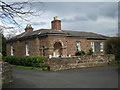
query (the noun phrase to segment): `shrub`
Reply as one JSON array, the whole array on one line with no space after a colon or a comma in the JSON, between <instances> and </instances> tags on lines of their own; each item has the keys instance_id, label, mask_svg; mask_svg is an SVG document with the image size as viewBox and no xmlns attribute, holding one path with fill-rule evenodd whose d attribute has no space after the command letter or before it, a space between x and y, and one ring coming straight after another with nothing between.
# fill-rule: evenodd
<instances>
[{"instance_id":1,"label":"shrub","mask_svg":"<svg viewBox=\"0 0 120 90\"><path fill-rule=\"evenodd\" d=\"M88 55L92 55L93 54L93 50L94 49L90 48L88 53L86 54Z\"/></svg>"},{"instance_id":2,"label":"shrub","mask_svg":"<svg viewBox=\"0 0 120 90\"><path fill-rule=\"evenodd\" d=\"M120 60L120 37L112 37L108 39L105 41L104 48L104 50L106 54L114 54L115 55L115 59L118 60Z\"/></svg>"},{"instance_id":3,"label":"shrub","mask_svg":"<svg viewBox=\"0 0 120 90\"><path fill-rule=\"evenodd\" d=\"M0 52L0 62L2 59L2 54Z\"/></svg>"},{"instance_id":4,"label":"shrub","mask_svg":"<svg viewBox=\"0 0 120 90\"><path fill-rule=\"evenodd\" d=\"M45 63L44 62L44 57L37 57L33 56L29 57L25 56L24 57L16 56L6 56L2 58L4 59L3 60L13 65L26 66L39 67L46 67L49 65Z\"/></svg>"},{"instance_id":5,"label":"shrub","mask_svg":"<svg viewBox=\"0 0 120 90\"><path fill-rule=\"evenodd\" d=\"M85 55L85 52L83 51L78 51L74 54L77 56L81 56Z\"/></svg>"}]
</instances>

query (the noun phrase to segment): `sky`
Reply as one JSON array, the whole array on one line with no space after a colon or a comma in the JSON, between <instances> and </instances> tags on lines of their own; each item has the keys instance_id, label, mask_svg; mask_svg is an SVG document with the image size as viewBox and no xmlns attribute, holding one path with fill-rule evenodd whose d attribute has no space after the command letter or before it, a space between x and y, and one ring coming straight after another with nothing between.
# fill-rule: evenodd
<instances>
[{"instance_id":1,"label":"sky","mask_svg":"<svg viewBox=\"0 0 120 90\"><path fill-rule=\"evenodd\" d=\"M51 21L52 21L54 16L58 16L59 20L61 20L62 28L62 30L82 31L87 32L92 32L104 35L111 36L116 36L116 35L118 32L118 3L116 2L43 2L43 9L40 11L42 12L40 16L33 17L29 17L30 21L26 21L20 20L18 19L19 23L20 21L21 23L22 28L20 30L16 29L16 30L11 30L12 31L14 31L15 34L19 34L25 31L24 29L26 26L26 24L31 24L34 29L35 30L43 28L50 29L51 27ZM40 4L35 2L33 2L36 10L40 8ZM7 29L5 32L5 35L9 34L10 32L10 29L8 33Z\"/></svg>"}]
</instances>

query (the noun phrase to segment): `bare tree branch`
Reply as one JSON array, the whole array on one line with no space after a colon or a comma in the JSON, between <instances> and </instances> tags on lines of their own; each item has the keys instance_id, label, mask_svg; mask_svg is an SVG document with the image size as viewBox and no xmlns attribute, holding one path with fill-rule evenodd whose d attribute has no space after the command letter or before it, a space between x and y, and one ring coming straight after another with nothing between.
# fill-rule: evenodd
<instances>
[{"instance_id":1,"label":"bare tree branch","mask_svg":"<svg viewBox=\"0 0 120 90\"><path fill-rule=\"evenodd\" d=\"M36 3L40 3L41 7L40 9L40 7L36 9L34 6L35 6L35 3L28 1L30 0L23 2L15 2L9 3L11 2L5 2L1 0L0 1L0 30L8 28L15 28L13 27L6 26L6 24L11 23L9 24L18 25L16 26L20 27L20 25L18 21L15 19L18 18L25 21L29 21L28 17L33 16L38 16L42 14L40 12L42 11L44 4L42 2L38 2ZM5 27L4 25L5 24Z\"/></svg>"}]
</instances>

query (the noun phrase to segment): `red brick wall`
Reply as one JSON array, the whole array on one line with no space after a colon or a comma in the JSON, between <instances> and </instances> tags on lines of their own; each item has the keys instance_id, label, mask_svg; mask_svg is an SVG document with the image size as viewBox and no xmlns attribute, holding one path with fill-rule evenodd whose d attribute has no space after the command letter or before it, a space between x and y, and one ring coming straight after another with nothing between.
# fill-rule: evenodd
<instances>
[{"instance_id":1,"label":"red brick wall","mask_svg":"<svg viewBox=\"0 0 120 90\"><path fill-rule=\"evenodd\" d=\"M32 39L21 41L12 42L7 44L7 55L10 56L11 54L10 53L11 49L10 51L11 44L15 50L15 54L13 55L18 56L25 56L25 48L26 42L29 46L30 54L30 56L39 56L39 48L38 50L39 46L38 41L40 40L37 40L37 37L36 39Z\"/></svg>"},{"instance_id":2,"label":"red brick wall","mask_svg":"<svg viewBox=\"0 0 120 90\"><path fill-rule=\"evenodd\" d=\"M76 41L80 41L81 43L81 50L86 51L84 52L88 51L89 46L88 48L87 43L88 45L87 39L78 38L74 37L73 38L69 37L67 38L68 44L68 54L73 55L75 55L76 49Z\"/></svg>"},{"instance_id":3,"label":"red brick wall","mask_svg":"<svg viewBox=\"0 0 120 90\"><path fill-rule=\"evenodd\" d=\"M13 47L15 51L14 55L17 56L19 53L19 48L18 50L19 46L17 42L12 42L8 44L7 45L7 56L10 56L11 54L11 44L12 46Z\"/></svg>"},{"instance_id":4,"label":"red brick wall","mask_svg":"<svg viewBox=\"0 0 120 90\"><path fill-rule=\"evenodd\" d=\"M105 40L87 40L88 44L89 44L89 48L91 48L90 43L91 42L97 42L97 41L101 42L105 42ZM100 52L100 54L104 54L104 52ZM95 51L94 54L96 54ZM88 50L89 50L89 49L88 48Z\"/></svg>"},{"instance_id":5,"label":"red brick wall","mask_svg":"<svg viewBox=\"0 0 120 90\"><path fill-rule=\"evenodd\" d=\"M9 57L10 53L10 45L14 45L13 46L15 49L15 56L25 56L25 45L27 42L28 46L29 44L30 56L43 56L43 49L44 51L44 55L46 56L53 55L54 47L55 42L60 42L62 45L62 55L68 55L66 54L70 55L68 54L73 55L75 55L76 49L76 41L80 41L81 43L81 49L86 52L88 52L88 51L90 48L90 42L93 41L105 41L103 40L89 40L81 38L75 37L67 37L56 35L50 35L47 37L43 37L31 39L20 41L12 42L7 44L7 54ZM67 48L66 45L66 40L67 42Z\"/></svg>"},{"instance_id":6,"label":"red brick wall","mask_svg":"<svg viewBox=\"0 0 120 90\"><path fill-rule=\"evenodd\" d=\"M81 50L85 51L87 53L91 47L90 44L91 41L101 41L99 42L104 41L106 40L88 40L83 38L73 37L67 37L61 36L55 35L57 36L53 35L55 36L48 36L49 43L50 41L49 47L54 48L53 45L54 47L55 42L60 42L62 45L63 49L62 53L64 54L62 55L68 55L66 54L70 55L68 54L73 55L75 55L76 49L76 41L80 41L81 43ZM51 50L52 51L48 54L52 55L53 51ZM67 48L66 45L66 40L67 42Z\"/></svg>"},{"instance_id":7,"label":"red brick wall","mask_svg":"<svg viewBox=\"0 0 120 90\"><path fill-rule=\"evenodd\" d=\"M59 20L55 20L51 22L51 26L52 28L53 29L61 30L61 21Z\"/></svg>"},{"instance_id":8,"label":"red brick wall","mask_svg":"<svg viewBox=\"0 0 120 90\"><path fill-rule=\"evenodd\" d=\"M45 53L45 56L48 56L49 52L48 50L49 44L49 42L48 37L40 37L39 40L39 51L40 51L39 55L42 56L43 56L43 49ZM44 45L44 49L43 47Z\"/></svg>"}]
</instances>

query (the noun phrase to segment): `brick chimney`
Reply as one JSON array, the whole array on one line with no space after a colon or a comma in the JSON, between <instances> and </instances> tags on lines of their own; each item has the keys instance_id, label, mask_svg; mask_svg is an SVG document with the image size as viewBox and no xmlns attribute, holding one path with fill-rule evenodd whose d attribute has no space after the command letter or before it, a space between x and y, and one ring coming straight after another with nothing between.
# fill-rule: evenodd
<instances>
[{"instance_id":1,"label":"brick chimney","mask_svg":"<svg viewBox=\"0 0 120 90\"><path fill-rule=\"evenodd\" d=\"M31 25L29 24L28 23L25 29L25 32L33 31L33 29Z\"/></svg>"},{"instance_id":2,"label":"brick chimney","mask_svg":"<svg viewBox=\"0 0 120 90\"><path fill-rule=\"evenodd\" d=\"M58 20L58 16L55 16L53 22L52 20L51 25L52 29L61 30L61 20Z\"/></svg>"}]
</instances>

